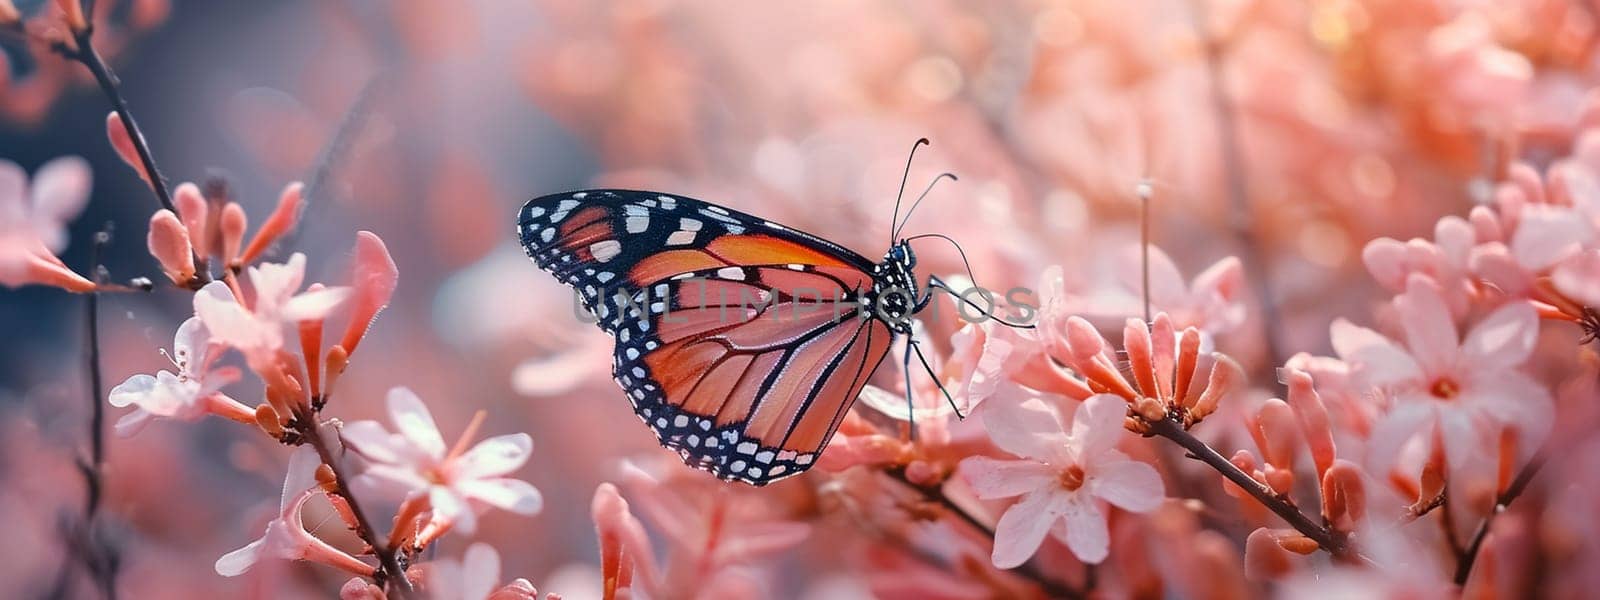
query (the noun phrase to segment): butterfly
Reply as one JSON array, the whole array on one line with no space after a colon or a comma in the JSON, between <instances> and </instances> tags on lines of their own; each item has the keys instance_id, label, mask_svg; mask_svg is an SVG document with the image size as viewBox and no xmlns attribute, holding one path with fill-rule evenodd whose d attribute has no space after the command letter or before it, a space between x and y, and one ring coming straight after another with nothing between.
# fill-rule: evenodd
<instances>
[{"instance_id":1,"label":"butterfly","mask_svg":"<svg viewBox=\"0 0 1600 600\"><path fill-rule=\"evenodd\" d=\"M937 234L899 238L900 225L892 227L890 249L876 262L826 239L772 221L685 196L647 191L595 189L543 196L527 202L519 214L518 231L523 248L538 266L576 290L583 306L614 339L613 374L640 419L687 464L721 478L760 486L804 472L815 462L898 336L906 337L906 372L912 352L922 356L913 338L911 317L929 305L935 289L950 289L934 276L921 286L911 241L921 237L950 238Z\"/></svg>"}]
</instances>

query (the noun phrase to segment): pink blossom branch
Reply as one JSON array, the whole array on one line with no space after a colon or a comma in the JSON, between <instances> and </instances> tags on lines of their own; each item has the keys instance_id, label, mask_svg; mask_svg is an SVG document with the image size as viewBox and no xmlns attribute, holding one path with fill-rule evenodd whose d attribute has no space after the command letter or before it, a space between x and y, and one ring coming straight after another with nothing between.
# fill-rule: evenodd
<instances>
[{"instance_id":1,"label":"pink blossom branch","mask_svg":"<svg viewBox=\"0 0 1600 600\"><path fill-rule=\"evenodd\" d=\"M1531 481L1543 467L1547 461L1547 453L1541 449L1529 461L1518 474L1504 492L1499 495L1492 510L1479 525L1457 564L1457 568L1454 574L1454 582L1458 585L1465 585L1488 534L1495 516L1506 510L1513 501L1523 494Z\"/></svg>"},{"instance_id":2,"label":"pink blossom branch","mask_svg":"<svg viewBox=\"0 0 1600 600\"><path fill-rule=\"evenodd\" d=\"M1320 548L1339 558L1363 559L1351 546L1345 535L1315 522L1286 499L1250 476L1206 444L1183 429L1182 425L1174 419L1167 418L1148 422L1150 434L1166 438L1176 443L1187 451L1189 457L1206 463L1230 481L1241 488L1303 535L1317 543Z\"/></svg>"},{"instance_id":3,"label":"pink blossom branch","mask_svg":"<svg viewBox=\"0 0 1600 600\"><path fill-rule=\"evenodd\" d=\"M922 495L925 500L938 504L944 511L957 517L975 529L992 539L994 535L994 531L973 515L956 504L935 487L926 487L912 482L906 477L904 467L883 469L885 475ZM1039 586L1049 597L1081 599L1087 597L1087 592L1092 589L1092 584L1088 585L1082 591L1073 589L1046 576L1035 567L1032 562L1028 562L1011 570Z\"/></svg>"},{"instance_id":4,"label":"pink blossom branch","mask_svg":"<svg viewBox=\"0 0 1600 600\"><path fill-rule=\"evenodd\" d=\"M1284 364L1288 358L1279 325L1281 317L1276 301L1272 295L1269 273L1255 226L1246 169L1238 132L1238 120L1236 108L1228 94L1226 74L1223 69L1223 44L1206 30L1206 0L1196 0L1195 29L1203 44L1206 69L1216 121L1220 152L1231 208L1227 225L1240 247L1240 257L1250 275L1247 279L1261 308L1263 339L1266 347L1269 369Z\"/></svg>"},{"instance_id":5,"label":"pink blossom branch","mask_svg":"<svg viewBox=\"0 0 1600 600\"><path fill-rule=\"evenodd\" d=\"M339 457L334 454L332 446L324 436L313 415L300 415L290 421L291 429L304 441L314 448L323 464L327 465L332 471L337 494L344 499L357 523L357 535L371 548L373 553L379 560L382 568L373 577L380 586L390 584L399 598L409 598L415 590L405 575L405 570L395 549L379 537L348 483L348 478L340 465Z\"/></svg>"}]
</instances>

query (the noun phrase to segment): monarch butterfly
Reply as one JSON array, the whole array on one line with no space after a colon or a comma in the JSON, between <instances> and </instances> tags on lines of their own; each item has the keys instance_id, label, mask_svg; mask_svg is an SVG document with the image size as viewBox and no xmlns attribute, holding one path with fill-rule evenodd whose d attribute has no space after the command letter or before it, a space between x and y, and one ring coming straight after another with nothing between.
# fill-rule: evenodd
<instances>
[{"instance_id":1,"label":"monarch butterfly","mask_svg":"<svg viewBox=\"0 0 1600 600\"><path fill-rule=\"evenodd\" d=\"M877 263L823 238L764 219L684 196L643 191L596 189L544 196L529 201L520 212L518 231L523 248L538 266L574 288L599 327L616 338L612 372L639 417L653 430L662 446L677 452L685 463L719 477L759 486L803 472L812 466L898 335L907 337L906 362L916 349L910 318L931 303L934 289L950 289L934 277L926 290L919 285L911 240L921 237L949 238L935 233L899 239L900 225L892 227L890 248Z\"/></svg>"}]
</instances>

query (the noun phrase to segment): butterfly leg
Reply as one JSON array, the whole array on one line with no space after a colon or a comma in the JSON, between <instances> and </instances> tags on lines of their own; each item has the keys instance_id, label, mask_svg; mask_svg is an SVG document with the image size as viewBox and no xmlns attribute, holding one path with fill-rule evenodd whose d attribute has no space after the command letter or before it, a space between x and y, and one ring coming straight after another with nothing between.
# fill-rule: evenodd
<instances>
[{"instance_id":1,"label":"butterfly leg","mask_svg":"<svg viewBox=\"0 0 1600 600\"><path fill-rule=\"evenodd\" d=\"M907 334L905 349L903 353L903 369L905 396L908 408L908 424L910 441L915 442L916 438L915 412L916 408L913 399L913 387L911 377L910 362L915 343L911 335ZM917 351L919 358L921 351Z\"/></svg>"},{"instance_id":2,"label":"butterfly leg","mask_svg":"<svg viewBox=\"0 0 1600 600\"><path fill-rule=\"evenodd\" d=\"M914 351L924 368L925 372L929 375L952 408L958 419L964 420L966 417L938 376L931 367L925 356L920 350L920 344L914 340L908 340L908 346Z\"/></svg>"}]
</instances>

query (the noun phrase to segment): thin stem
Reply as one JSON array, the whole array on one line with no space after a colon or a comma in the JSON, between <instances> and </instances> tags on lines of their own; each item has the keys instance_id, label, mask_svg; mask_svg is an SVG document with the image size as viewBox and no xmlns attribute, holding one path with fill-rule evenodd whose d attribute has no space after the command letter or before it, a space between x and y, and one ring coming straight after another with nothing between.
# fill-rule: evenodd
<instances>
[{"instance_id":1,"label":"thin stem","mask_svg":"<svg viewBox=\"0 0 1600 600\"><path fill-rule=\"evenodd\" d=\"M59 43L51 46L58 54L82 64L93 74L102 92L112 104L113 109L119 117L138 155L153 191L163 208L177 212L166 183L158 168L144 136L119 90L119 81L92 44L92 27L74 34L75 49Z\"/></svg>"},{"instance_id":2,"label":"thin stem","mask_svg":"<svg viewBox=\"0 0 1600 600\"><path fill-rule=\"evenodd\" d=\"M1169 439L1188 451L1189 457L1202 461L1244 490L1302 534L1314 541L1323 549L1339 558L1360 558L1349 545L1346 536L1321 525L1303 513L1285 498L1251 477L1202 441L1185 431L1179 423L1171 418L1148 422L1151 434Z\"/></svg>"},{"instance_id":3,"label":"thin stem","mask_svg":"<svg viewBox=\"0 0 1600 600\"><path fill-rule=\"evenodd\" d=\"M1141 253L1141 290L1143 302L1144 323L1149 324L1153 322L1151 303L1150 266L1150 200L1152 189L1147 181L1141 181L1136 188L1140 203Z\"/></svg>"},{"instance_id":4,"label":"thin stem","mask_svg":"<svg viewBox=\"0 0 1600 600\"><path fill-rule=\"evenodd\" d=\"M379 560L382 568L376 577L381 585L390 583L401 598L409 598L414 590L395 551L380 539L366 514L349 486L348 480L331 445L315 422L315 417L300 416L291 421L294 431L315 449L321 461L333 471L337 493L344 498L357 522L357 534L372 550Z\"/></svg>"},{"instance_id":5,"label":"thin stem","mask_svg":"<svg viewBox=\"0 0 1600 600\"><path fill-rule=\"evenodd\" d=\"M1280 328L1280 312L1271 290L1268 268L1255 227L1247 173L1238 133L1238 120L1236 108L1228 94L1222 44L1206 31L1206 0L1196 0L1195 28L1204 45L1206 70L1217 124L1219 145L1231 208L1228 225L1241 250L1241 258L1248 273L1253 293L1261 308L1264 340L1270 368L1284 363L1288 357L1283 353L1286 347Z\"/></svg>"},{"instance_id":6,"label":"thin stem","mask_svg":"<svg viewBox=\"0 0 1600 600\"><path fill-rule=\"evenodd\" d=\"M939 489L922 486L909 481L906 477L903 468L883 470L890 478L919 493L927 500L938 504L948 513L953 514L968 525L992 539L995 532L981 521L945 496ZM1047 577L1037 569L1031 561L1011 570L1038 585L1051 598L1069 598L1080 599L1086 597L1086 592L1073 589Z\"/></svg>"},{"instance_id":7,"label":"thin stem","mask_svg":"<svg viewBox=\"0 0 1600 600\"><path fill-rule=\"evenodd\" d=\"M1495 516L1506 510L1513 501L1523 494L1533 478L1543 467L1547 461L1547 453L1542 449L1533 456L1503 493L1498 496L1492 510L1479 525L1466 549L1462 554L1454 575L1454 582L1458 585L1465 585L1488 534L1492 522Z\"/></svg>"},{"instance_id":8,"label":"thin stem","mask_svg":"<svg viewBox=\"0 0 1600 600\"><path fill-rule=\"evenodd\" d=\"M277 245L282 253L293 248L305 223L304 215L324 190L329 179L341 165L343 160L365 124L367 114L385 73L380 73L366 82L342 117L331 137L316 159L315 166L303 189L301 204L292 229L283 236Z\"/></svg>"}]
</instances>

